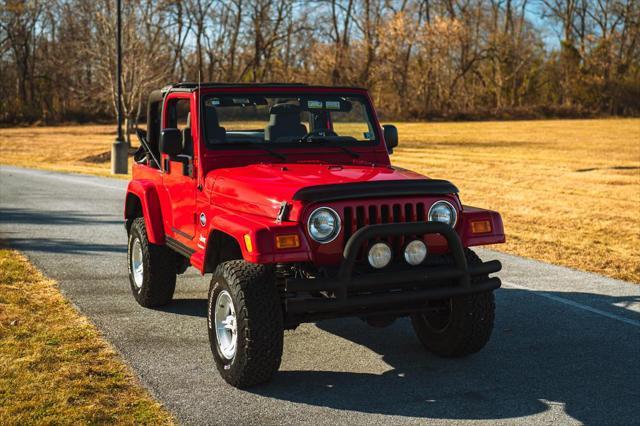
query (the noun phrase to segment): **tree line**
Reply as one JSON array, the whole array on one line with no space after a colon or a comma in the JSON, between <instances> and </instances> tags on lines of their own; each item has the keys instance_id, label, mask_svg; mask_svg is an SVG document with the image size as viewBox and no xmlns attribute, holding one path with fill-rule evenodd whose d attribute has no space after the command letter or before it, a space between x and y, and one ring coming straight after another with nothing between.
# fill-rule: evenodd
<instances>
[{"instance_id":1,"label":"tree line","mask_svg":"<svg viewBox=\"0 0 640 426\"><path fill-rule=\"evenodd\" d=\"M415 120L434 118L609 115L640 115L640 3L636 0L312 0L123 0L123 107L129 126L143 115L147 92L171 81L286 82L368 87L381 114L386 118ZM115 109L115 0L3 0L0 21L0 117L2 123L81 121L112 119Z\"/></svg>"}]
</instances>

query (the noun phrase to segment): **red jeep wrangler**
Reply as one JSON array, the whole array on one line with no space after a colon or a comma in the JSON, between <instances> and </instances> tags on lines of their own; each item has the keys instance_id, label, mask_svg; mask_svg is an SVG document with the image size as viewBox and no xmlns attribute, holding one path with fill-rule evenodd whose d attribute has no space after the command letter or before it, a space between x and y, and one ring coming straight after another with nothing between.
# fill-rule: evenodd
<instances>
[{"instance_id":1,"label":"red jeep wrangler","mask_svg":"<svg viewBox=\"0 0 640 426\"><path fill-rule=\"evenodd\" d=\"M143 148L136 155L125 204L130 286L136 301L146 308L170 303L178 276L191 265L203 273L213 273L208 296L208 330L211 348L220 374L230 385L245 387L268 381L279 368L283 347L283 330L321 319L356 316L379 328L409 315L416 333L428 351L444 357L459 357L479 351L487 342L492 332L495 310L493 291L501 285L499 278L488 276L502 268L497 260L484 262L468 247L505 242L501 217L495 212L461 205L456 186L390 165L389 155L399 142L395 126L380 126L367 91L360 88L312 86L297 84L208 84L180 83L150 93L147 130L138 132Z\"/></svg>"}]
</instances>

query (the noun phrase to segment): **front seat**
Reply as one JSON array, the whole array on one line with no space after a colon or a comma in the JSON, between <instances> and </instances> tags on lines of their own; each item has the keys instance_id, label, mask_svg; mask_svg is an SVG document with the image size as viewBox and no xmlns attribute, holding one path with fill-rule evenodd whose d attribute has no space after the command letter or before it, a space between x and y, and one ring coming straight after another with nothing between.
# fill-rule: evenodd
<instances>
[{"instance_id":1,"label":"front seat","mask_svg":"<svg viewBox=\"0 0 640 426\"><path fill-rule=\"evenodd\" d=\"M226 143L226 129L220 126L217 114L215 107L210 106L206 106L204 110L205 110L205 126L207 138L207 142L211 144L222 143Z\"/></svg>"},{"instance_id":2,"label":"front seat","mask_svg":"<svg viewBox=\"0 0 640 426\"><path fill-rule=\"evenodd\" d=\"M302 124L300 119L301 111L299 105L284 103L273 105L270 110L270 120L268 125L265 129L265 141L270 142L276 142L281 138L291 139L305 136L307 133L307 128Z\"/></svg>"}]
</instances>

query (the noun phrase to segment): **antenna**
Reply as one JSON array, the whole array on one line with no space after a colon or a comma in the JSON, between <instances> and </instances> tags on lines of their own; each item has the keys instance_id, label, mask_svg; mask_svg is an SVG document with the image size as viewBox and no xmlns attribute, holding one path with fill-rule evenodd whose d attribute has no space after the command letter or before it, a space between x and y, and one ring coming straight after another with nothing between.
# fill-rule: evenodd
<instances>
[{"instance_id":1,"label":"antenna","mask_svg":"<svg viewBox=\"0 0 640 426\"><path fill-rule=\"evenodd\" d=\"M201 131L202 122L203 124L201 110L202 110L201 89L201 72L199 68L198 73L198 87L197 85L198 91L198 127L199 137L204 133Z\"/></svg>"},{"instance_id":2,"label":"antenna","mask_svg":"<svg viewBox=\"0 0 640 426\"><path fill-rule=\"evenodd\" d=\"M204 125L203 116L202 112L203 106L201 94L201 72L198 68L198 95L197 99L198 117L198 123L197 127L198 133L198 154L204 142L200 139L203 137L205 128ZM202 168L201 165L198 169L197 179L198 183L197 187L201 192L203 185L201 182L201 172Z\"/></svg>"}]
</instances>

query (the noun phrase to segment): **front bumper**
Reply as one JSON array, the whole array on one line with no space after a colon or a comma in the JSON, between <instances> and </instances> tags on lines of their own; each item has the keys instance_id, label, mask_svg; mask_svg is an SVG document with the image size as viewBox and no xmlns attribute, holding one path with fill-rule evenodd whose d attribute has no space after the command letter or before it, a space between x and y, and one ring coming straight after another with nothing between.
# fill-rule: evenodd
<instances>
[{"instance_id":1,"label":"front bumper","mask_svg":"<svg viewBox=\"0 0 640 426\"><path fill-rule=\"evenodd\" d=\"M494 260L472 266L468 265L461 241L454 229L444 223L430 222L415 222L417 223L386 224L365 226L353 234L346 244L343 254L344 259L336 276L331 278L299 279L287 279L286 284L287 293L292 296L286 300L287 313L293 315L302 315L315 314L320 317L324 314L338 314L377 313L392 309L399 311L419 311L428 299L440 299L467 294L489 291L499 288L501 284L500 278L495 277L479 280L470 278L497 272L501 269L500 261ZM452 266L408 266L399 271L375 272L360 274L354 273L358 254L364 243L373 239L427 234L439 234L446 238L453 262ZM325 292L333 297L310 297L303 294Z\"/></svg>"}]
</instances>

